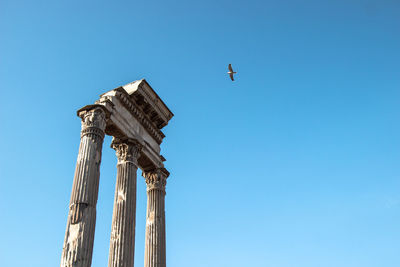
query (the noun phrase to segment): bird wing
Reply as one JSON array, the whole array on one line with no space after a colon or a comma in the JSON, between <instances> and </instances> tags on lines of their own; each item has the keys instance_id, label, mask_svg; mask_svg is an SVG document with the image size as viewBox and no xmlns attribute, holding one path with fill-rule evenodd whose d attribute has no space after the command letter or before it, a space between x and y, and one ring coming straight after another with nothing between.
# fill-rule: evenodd
<instances>
[{"instance_id":1,"label":"bird wing","mask_svg":"<svg viewBox=\"0 0 400 267\"><path fill-rule=\"evenodd\" d=\"M232 81L234 81L233 73L230 73L229 75Z\"/></svg>"},{"instance_id":2,"label":"bird wing","mask_svg":"<svg viewBox=\"0 0 400 267\"><path fill-rule=\"evenodd\" d=\"M228 67L229 71L233 72L233 70L231 64L229 64Z\"/></svg>"}]
</instances>

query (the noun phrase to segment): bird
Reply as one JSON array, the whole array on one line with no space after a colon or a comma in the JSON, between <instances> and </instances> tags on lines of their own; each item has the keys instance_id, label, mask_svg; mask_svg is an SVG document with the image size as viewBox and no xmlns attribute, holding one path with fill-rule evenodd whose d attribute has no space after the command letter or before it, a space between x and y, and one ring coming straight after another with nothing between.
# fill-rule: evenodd
<instances>
[{"instance_id":1,"label":"bird","mask_svg":"<svg viewBox=\"0 0 400 267\"><path fill-rule=\"evenodd\" d=\"M227 72L229 75L232 81L234 81L234 76L232 76L238 72L234 72L232 68L232 66L230 63L228 66L229 72Z\"/></svg>"}]
</instances>

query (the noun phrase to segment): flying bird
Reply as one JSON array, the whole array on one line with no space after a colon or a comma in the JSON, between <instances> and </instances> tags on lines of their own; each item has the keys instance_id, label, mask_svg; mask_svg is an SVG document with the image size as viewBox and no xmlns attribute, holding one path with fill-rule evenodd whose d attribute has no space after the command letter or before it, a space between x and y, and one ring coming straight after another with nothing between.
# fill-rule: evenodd
<instances>
[{"instance_id":1,"label":"flying bird","mask_svg":"<svg viewBox=\"0 0 400 267\"><path fill-rule=\"evenodd\" d=\"M231 64L228 65L229 72L227 72L229 75L232 81L234 81L234 76L232 76L238 72L234 72L232 68Z\"/></svg>"}]
</instances>

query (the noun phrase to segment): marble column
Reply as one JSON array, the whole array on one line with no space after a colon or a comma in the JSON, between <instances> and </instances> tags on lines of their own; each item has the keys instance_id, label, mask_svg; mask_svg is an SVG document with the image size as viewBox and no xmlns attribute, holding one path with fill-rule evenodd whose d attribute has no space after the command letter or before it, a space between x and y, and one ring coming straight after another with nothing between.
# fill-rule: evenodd
<instances>
[{"instance_id":1,"label":"marble column","mask_svg":"<svg viewBox=\"0 0 400 267\"><path fill-rule=\"evenodd\" d=\"M158 168L148 172L144 172L143 175L146 181L147 187L147 210L146 223L145 246L145 267L166 267L166 249L165 226L165 190L166 180L170 173L164 168Z\"/></svg>"},{"instance_id":2,"label":"marble column","mask_svg":"<svg viewBox=\"0 0 400 267\"><path fill-rule=\"evenodd\" d=\"M68 218L61 262L61 267L90 267L91 265L96 218L96 205L98 197L98 193L102 147L106 122L106 114L104 108L98 105L93 105L78 111L78 116L82 118L81 138L70 202Z\"/></svg>"},{"instance_id":3,"label":"marble column","mask_svg":"<svg viewBox=\"0 0 400 267\"><path fill-rule=\"evenodd\" d=\"M117 176L111 234L109 260L108 267L134 267L135 231L136 201L137 168L137 160L140 154L141 146L136 140L128 140L124 141L113 138L112 147L116 150L116 154L118 158L117 171Z\"/></svg>"}]
</instances>

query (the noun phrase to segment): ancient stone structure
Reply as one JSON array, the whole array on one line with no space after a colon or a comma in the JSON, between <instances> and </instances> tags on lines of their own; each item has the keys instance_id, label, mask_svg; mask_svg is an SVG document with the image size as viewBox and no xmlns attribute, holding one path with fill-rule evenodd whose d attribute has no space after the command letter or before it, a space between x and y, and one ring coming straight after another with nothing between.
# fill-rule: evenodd
<instances>
[{"instance_id":1,"label":"ancient stone structure","mask_svg":"<svg viewBox=\"0 0 400 267\"><path fill-rule=\"evenodd\" d=\"M166 267L165 218L165 186L169 173L164 167L165 158L160 154L160 144L165 136L161 130L173 116L172 113L147 82L143 79L112 90L101 95L99 100L93 105L86 106L78 111L78 115L82 120L81 139L72 190L66 231L61 262L61 267L91 267L96 218L96 205L98 197L101 158L103 141L105 134L113 136L111 147L116 151L118 162L109 256L108 267L133 267L134 261L137 169L141 169L147 185L147 207L145 249L145 267Z\"/></svg>"}]
</instances>

